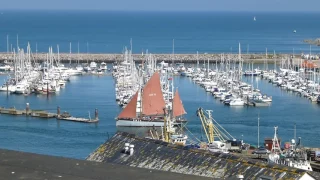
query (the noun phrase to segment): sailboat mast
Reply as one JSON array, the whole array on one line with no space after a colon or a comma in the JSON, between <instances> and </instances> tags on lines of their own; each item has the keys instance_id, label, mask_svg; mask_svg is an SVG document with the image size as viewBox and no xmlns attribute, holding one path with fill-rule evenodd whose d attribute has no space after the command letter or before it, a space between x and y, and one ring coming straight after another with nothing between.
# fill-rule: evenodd
<instances>
[{"instance_id":1,"label":"sailboat mast","mask_svg":"<svg viewBox=\"0 0 320 180\"><path fill-rule=\"evenodd\" d=\"M72 49L72 45L70 41L70 47L69 45L70 51L70 65L71 63L71 57Z\"/></svg>"},{"instance_id":2,"label":"sailboat mast","mask_svg":"<svg viewBox=\"0 0 320 180\"><path fill-rule=\"evenodd\" d=\"M199 68L199 63L198 50L197 52L197 72Z\"/></svg>"},{"instance_id":3,"label":"sailboat mast","mask_svg":"<svg viewBox=\"0 0 320 180\"><path fill-rule=\"evenodd\" d=\"M38 54L37 43L36 41L36 54L35 61L37 62L38 57L37 52Z\"/></svg>"},{"instance_id":4,"label":"sailboat mast","mask_svg":"<svg viewBox=\"0 0 320 180\"><path fill-rule=\"evenodd\" d=\"M258 114L258 147L259 149L259 145L260 141L259 143L260 138L260 134L259 130L260 126L260 121L259 112Z\"/></svg>"},{"instance_id":5,"label":"sailboat mast","mask_svg":"<svg viewBox=\"0 0 320 180\"><path fill-rule=\"evenodd\" d=\"M78 42L78 65L79 63L80 56L79 53L79 40Z\"/></svg>"},{"instance_id":6,"label":"sailboat mast","mask_svg":"<svg viewBox=\"0 0 320 180\"><path fill-rule=\"evenodd\" d=\"M131 37L130 40L130 48L131 54L133 49L132 39Z\"/></svg>"},{"instance_id":7,"label":"sailboat mast","mask_svg":"<svg viewBox=\"0 0 320 180\"><path fill-rule=\"evenodd\" d=\"M254 87L253 78L254 74L253 76L254 71L253 66L253 62L252 60L251 73L252 73L251 76L251 84L252 82L251 91L253 92Z\"/></svg>"},{"instance_id":8,"label":"sailboat mast","mask_svg":"<svg viewBox=\"0 0 320 180\"><path fill-rule=\"evenodd\" d=\"M207 70L207 76L209 79L209 57L208 59L208 63L207 67L208 65Z\"/></svg>"},{"instance_id":9,"label":"sailboat mast","mask_svg":"<svg viewBox=\"0 0 320 180\"><path fill-rule=\"evenodd\" d=\"M17 33L17 53L19 50L19 38Z\"/></svg>"},{"instance_id":10,"label":"sailboat mast","mask_svg":"<svg viewBox=\"0 0 320 180\"><path fill-rule=\"evenodd\" d=\"M247 54L249 54L249 43L247 46Z\"/></svg>"},{"instance_id":11,"label":"sailboat mast","mask_svg":"<svg viewBox=\"0 0 320 180\"><path fill-rule=\"evenodd\" d=\"M58 53L57 51L58 55L58 62L60 65L60 56L59 49L59 45L57 45L57 49Z\"/></svg>"},{"instance_id":12,"label":"sailboat mast","mask_svg":"<svg viewBox=\"0 0 320 180\"><path fill-rule=\"evenodd\" d=\"M268 65L267 61L268 57L267 48L266 49L266 55L265 60L266 58L265 63L265 70L268 70Z\"/></svg>"},{"instance_id":13,"label":"sailboat mast","mask_svg":"<svg viewBox=\"0 0 320 180\"><path fill-rule=\"evenodd\" d=\"M173 58L172 61L174 59L175 53L175 40L173 38L172 43L172 49L173 47L172 52Z\"/></svg>"},{"instance_id":14,"label":"sailboat mast","mask_svg":"<svg viewBox=\"0 0 320 180\"><path fill-rule=\"evenodd\" d=\"M89 63L88 60L89 59L88 56L88 45L89 47L88 43L88 41L86 45L87 45L87 63Z\"/></svg>"},{"instance_id":15,"label":"sailboat mast","mask_svg":"<svg viewBox=\"0 0 320 180\"><path fill-rule=\"evenodd\" d=\"M241 80L242 70L242 65L243 67L241 56L241 45L239 41L239 50L238 55L239 67L238 72L239 70L239 80ZM247 52L248 54L248 50L249 46L248 44Z\"/></svg>"},{"instance_id":16,"label":"sailboat mast","mask_svg":"<svg viewBox=\"0 0 320 180\"><path fill-rule=\"evenodd\" d=\"M297 137L296 134L297 136L296 132L297 134L296 127L296 123L294 123L294 140L297 140Z\"/></svg>"},{"instance_id":17,"label":"sailboat mast","mask_svg":"<svg viewBox=\"0 0 320 180\"><path fill-rule=\"evenodd\" d=\"M7 53L9 53L9 35L7 35Z\"/></svg>"},{"instance_id":18,"label":"sailboat mast","mask_svg":"<svg viewBox=\"0 0 320 180\"><path fill-rule=\"evenodd\" d=\"M275 49L274 51L274 57L273 55L274 59L274 71L276 71L276 58Z\"/></svg>"},{"instance_id":19,"label":"sailboat mast","mask_svg":"<svg viewBox=\"0 0 320 180\"><path fill-rule=\"evenodd\" d=\"M174 40L173 38L172 45L172 73L174 72L174 68L173 70L174 64Z\"/></svg>"},{"instance_id":20,"label":"sailboat mast","mask_svg":"<svg viewBox=\"0 0 320 180\"><path fill-rule=\"evenodd\" d=\"M310 52L309 57L310 61L311 59L311 44L310 46L309 52L310 50L309 54Z\"/></svg>"}]
</instances>

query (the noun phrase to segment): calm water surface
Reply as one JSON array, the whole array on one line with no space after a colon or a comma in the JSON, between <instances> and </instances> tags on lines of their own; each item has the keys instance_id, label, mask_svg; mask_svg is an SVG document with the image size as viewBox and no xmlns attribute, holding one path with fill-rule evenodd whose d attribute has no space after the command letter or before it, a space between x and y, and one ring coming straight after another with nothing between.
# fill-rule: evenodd
<instances>
[{"instance_id":1,"label":"calm water surface","mask_svg":"<svg viewBox=\"0 0 320 180\"><path fill-rule=\"evenodd\" d=\"M0 24L3 24L0 30L0 51L3 52L7 50L6 40L6 36L9 35L9 43L16 47L17 33L19 36L19 41L20 47L25 47L29 41L35 53L37 43L39 52L48 52L48 47L53 46L60 45L60 52L69 52L69 43L72 42L72 52L78 52L77 44L79 41L79 52L91 52L118 53L122 52L124 46L130 46L130 38L133 38L133 51L138 54L147 49L153 53L172 53L172 39L175 39L175 53L194 53L198 50L200 53L211 52L237 52L239 41L242 45L242 50L256 53L260 52L264 53L266 47L272 54L274 49L277 53L282 52L292 53L294 48L296 53L309 52L309 45L303 43L303 39L311 39L318 38L320 25L319 21L320 13L286 12L287 13L263 12L145 12L137 12L69 11L5 11L0 16ZM313 45L312 52L319 52L319 48ZM254 15L258 21L253 21ZM294 29L298 32L293 33Z\"/></svg>"}]
</instances>

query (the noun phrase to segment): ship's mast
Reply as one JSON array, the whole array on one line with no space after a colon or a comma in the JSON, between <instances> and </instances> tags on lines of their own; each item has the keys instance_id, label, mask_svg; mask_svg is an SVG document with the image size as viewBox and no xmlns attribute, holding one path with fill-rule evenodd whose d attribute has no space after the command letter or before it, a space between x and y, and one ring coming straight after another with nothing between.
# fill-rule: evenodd
<instances>
[{"instance_id":1,"label":"ship's mast","mask_svg":"<svg viewBox=\"0 0 320 180\"><path fill-rule=\"evenodd\" d=\"M260 131L259 133L260 129L259 131L260 127L260 118L258 113L258 149L260 145L259 146L260 140Z\"/></svg>"},{"instance_id":2,"label":"ship's mast","mask_svg":"<svg viewBox=\"0 0 320 180\"><path fill-rule=\"evenodd\" d=\"M165 142L169 142L170 138L169 140L169 134L170 132L168 130L167 124L168 125L167 121L167 117L166 108L163 109L164 113L164 126L163 130L164 136L164 140Z\"/></svg>"},{"instance_id":3,"label":"ship's mast","mask_svg":"<svg viewBox=\"0 0 320 180\"><path fill-rule=\"evenodd\" d=\"M7 53L9 53L9 35L7 35Z\"/></svg>"},{"instance_id":4,"label":"ship's mast","mask_svg":"<svg viewBox=\"0 0 320 180\"><path fill-rule=\"evenodd\" d=\"M271 140L273 141L272 148L272 152L280 152L281 154L281 151L279 143L277 136L278 128L278 126L276 126L274 127L275 131L274 138Z\"/></svg>"}]
</instances>

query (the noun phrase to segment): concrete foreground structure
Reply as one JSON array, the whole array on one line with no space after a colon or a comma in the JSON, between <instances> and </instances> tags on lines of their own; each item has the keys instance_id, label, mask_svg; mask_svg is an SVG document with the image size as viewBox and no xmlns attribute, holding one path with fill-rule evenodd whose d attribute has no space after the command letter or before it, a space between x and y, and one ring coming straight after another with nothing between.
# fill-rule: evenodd
<instances>
[{"instance_id":1,"label":"concrete foreground structure","mask_svg":"<svg viewBox=\"0 0 320 180\"><path fill-rule=\"evenodd\" d=\"M0 180L77 180L131 180L129 179L138 180L160 180L164 179L169 180L176 180L180 179L187 180L192 180L197 179L204 180L210 178L200 177L168 172L131 167L116 164L93 162L82 160L73 159L36 154L0 149Z\"/></svg>"}]
</instances>

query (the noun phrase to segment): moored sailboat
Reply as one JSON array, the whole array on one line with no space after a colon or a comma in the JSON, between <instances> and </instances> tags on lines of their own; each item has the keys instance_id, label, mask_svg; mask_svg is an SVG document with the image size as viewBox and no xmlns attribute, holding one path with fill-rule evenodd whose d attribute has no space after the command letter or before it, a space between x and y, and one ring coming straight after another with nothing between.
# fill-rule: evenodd
<instances>
[{"instance_id":1,"label":"moored sailboat","mask_svg":"<svg viewBox=\"0 0 320 180\"><path fill-rule=\"evenodd\" d=\"M157 127L163 127L164 115L165 115L163 109L166 105L161 87L160 76L159 72L155 72L143 88L140 88L135 94L127 105L119 115L116 119L116 126L129 127L148 127L152 126ZM179 95L177 90L175 96L172 100L173 120L173 124L185 122L185 121L181 116L186 113Z\"/></svg>"}]
</instances>

